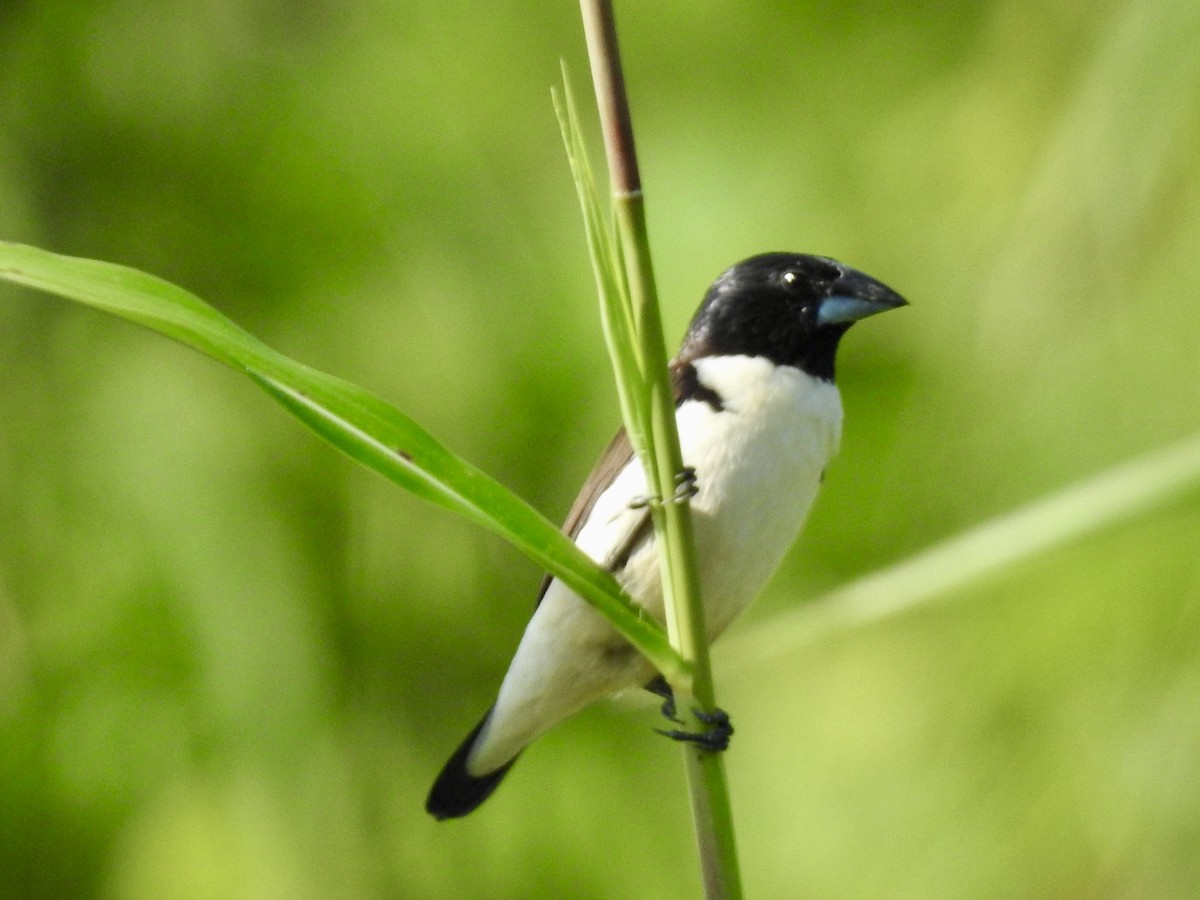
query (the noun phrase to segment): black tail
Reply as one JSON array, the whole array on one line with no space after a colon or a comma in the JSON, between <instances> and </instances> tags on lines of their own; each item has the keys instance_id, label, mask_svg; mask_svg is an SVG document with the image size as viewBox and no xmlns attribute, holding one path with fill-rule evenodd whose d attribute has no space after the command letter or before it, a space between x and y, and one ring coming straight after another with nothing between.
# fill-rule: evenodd
<instances>
[{"instance_id":1,"label":"black tail","mask_svg":"<svg viewBox=\"0 0 1200 900\"><path fill-rule=\"evenodd\" d=\"M515 757L499 769L481 776L470 775L466 768L466 760L480 731L491 714L491 709L464 740L443 768L430 791L426 804L426 810L438 820L465 816L484 802L495 789L516 760Z\"/></svg>"}]
</instances>

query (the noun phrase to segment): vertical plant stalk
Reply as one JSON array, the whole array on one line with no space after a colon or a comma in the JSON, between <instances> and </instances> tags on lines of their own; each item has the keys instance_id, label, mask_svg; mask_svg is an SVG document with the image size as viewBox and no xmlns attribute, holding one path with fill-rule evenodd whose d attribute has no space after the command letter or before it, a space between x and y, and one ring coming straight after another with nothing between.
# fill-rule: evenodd
<instances>
[{"instance_id":1,"label":"vertical plant stalk","mask_svg":"<svg viewBox=\"0 0 1200 900\"><path fill-rule=\"evenodd\" d=\"M636 442L651 493L662 501L650 505L660 551L667 631L672 644L692 667L691 685L672 683L682 714L691 717L691 726L698 730L705 726L690 711L693 701L706 712L716 709L690 508L685 499L676 499L676 488L683 466L675 420L675 407L650 256L642 190L634 146L631 118L622 72L611 0L580 0L610 177L617 253L623 264L619 273L631 309L636 358L641 370L642 395L633 402L641 408L638 422L626 422L631 435L640 430L643 440ZM738 898L742 895L728 788L721 754L682 744L705 893L708 898Z\"/></svg>"}]
</instances>

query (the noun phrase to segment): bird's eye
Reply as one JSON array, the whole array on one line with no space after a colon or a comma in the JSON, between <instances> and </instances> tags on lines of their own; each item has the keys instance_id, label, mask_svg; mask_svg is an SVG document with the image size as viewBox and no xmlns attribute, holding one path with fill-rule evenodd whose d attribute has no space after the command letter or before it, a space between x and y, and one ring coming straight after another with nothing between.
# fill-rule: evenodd
<instances>
[{"instance_id":1,"label":"bird's eye","mask_svg":"<svg viewBox=\"0 0 1200 900\"><path fill-rule=\"evenodd\" d=\"M799 273L792 270L787 270L781 276L781 280L784 287L791 291L796 291L801 287L802 281Z\"/></svg>"}]
</instances>

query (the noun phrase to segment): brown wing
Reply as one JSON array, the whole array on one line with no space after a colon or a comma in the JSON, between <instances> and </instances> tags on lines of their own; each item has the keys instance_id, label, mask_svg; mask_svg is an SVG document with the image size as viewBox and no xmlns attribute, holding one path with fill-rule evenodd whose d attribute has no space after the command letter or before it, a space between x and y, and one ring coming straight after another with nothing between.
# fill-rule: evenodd
<instances>
[{"instance_id":1,"label":"brown wing","mask_svg":"<svg viewBox=\"0 0 1200 900\"><path fill-rule=\"evenodd\" d=\"M633 458L633 449L626 430L622 427L617 432L594 467L568 514L562 529L567 536L575 539L601 493L608 488L619 473ZM616 571L623 567L639 544L651 534L652 524L648 507L621 544L615 547L604 562L606 568ZM671 361L670 372L676 406L686 398L707 390L698 384L694 367L687 361ZM548 572L542 580L537 597L539 604L554 577Z\"/></svg>"},{"instance_id":2,"label":"brown wing","mask_svg":"<svg viewBox=\"0 0 1200 900\"><path fill-rule=\"evenodd\" d=\"M568 537L575 538L599 496L613 481L619 473L633 459L633 450L626 431L623 426L618 431L597 462L570 510L562 529ZM554 577L548 572L542 580L536 602L540 603ZM640 532L642 528L640 522L634 532Z\"/></svg>"}]
</instances>

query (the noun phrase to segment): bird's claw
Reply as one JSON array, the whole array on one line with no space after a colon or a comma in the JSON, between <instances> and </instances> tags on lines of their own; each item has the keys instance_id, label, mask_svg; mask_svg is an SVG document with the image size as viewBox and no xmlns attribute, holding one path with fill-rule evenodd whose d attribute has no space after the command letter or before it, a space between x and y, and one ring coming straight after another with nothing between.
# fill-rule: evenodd
<instances>
[{"instance_id":1,"label":"bird's claw","mask_svg":"<svg viewBox=\"0 0 1200 900\"><path fill-rule=\"evenodd\" d=\"M676 715L677 709L674 694L672 688L663 676L659 675L645 685L645 689L663 699L660 709L661 714L669 721L681 725L685 723L680 719Z\"/></svg>"},{"instance_id":2,"label":"bird's claw","mask_svg":"<svg viewBox=\"0 0 1200 900\"><path fill-rule=\"evenodd\" d=\"M699 490L695 468L690 466L685 466L675 477L676 488L675 486L674 502L684 502L697 494Z\"/></svg>"},{"instance_id":3,"label":"bird's claw","mask_svg":"<svg viewBox=\"0 0 1200 900\"><path fill-rule=\"evenodd\" d=\"M686 502L698 493L697 476L694 467L688 466L674 476L675 486L670 502L678 504ZM660 505L664 502L660 496L634 496L628 504L631 509L641 509L651 506Z\"/></svg>"},{"instance_id":4,"label":"bird's claw","mask_svg":"<svg viewBox=\"0 0 1200 900\"><path fill-rule=\"evenodd\" d=\"M728 715L723 710L717 709L710 714L698 709L693 710L697 719L709 726L700 732L690 732L679 730L653 729L659 734L674 740L693 743L710 752L724 752L728 747L730 739L734 731ZM673 698L670 702L674 713Z\"/></svg>"}]
</instances>

